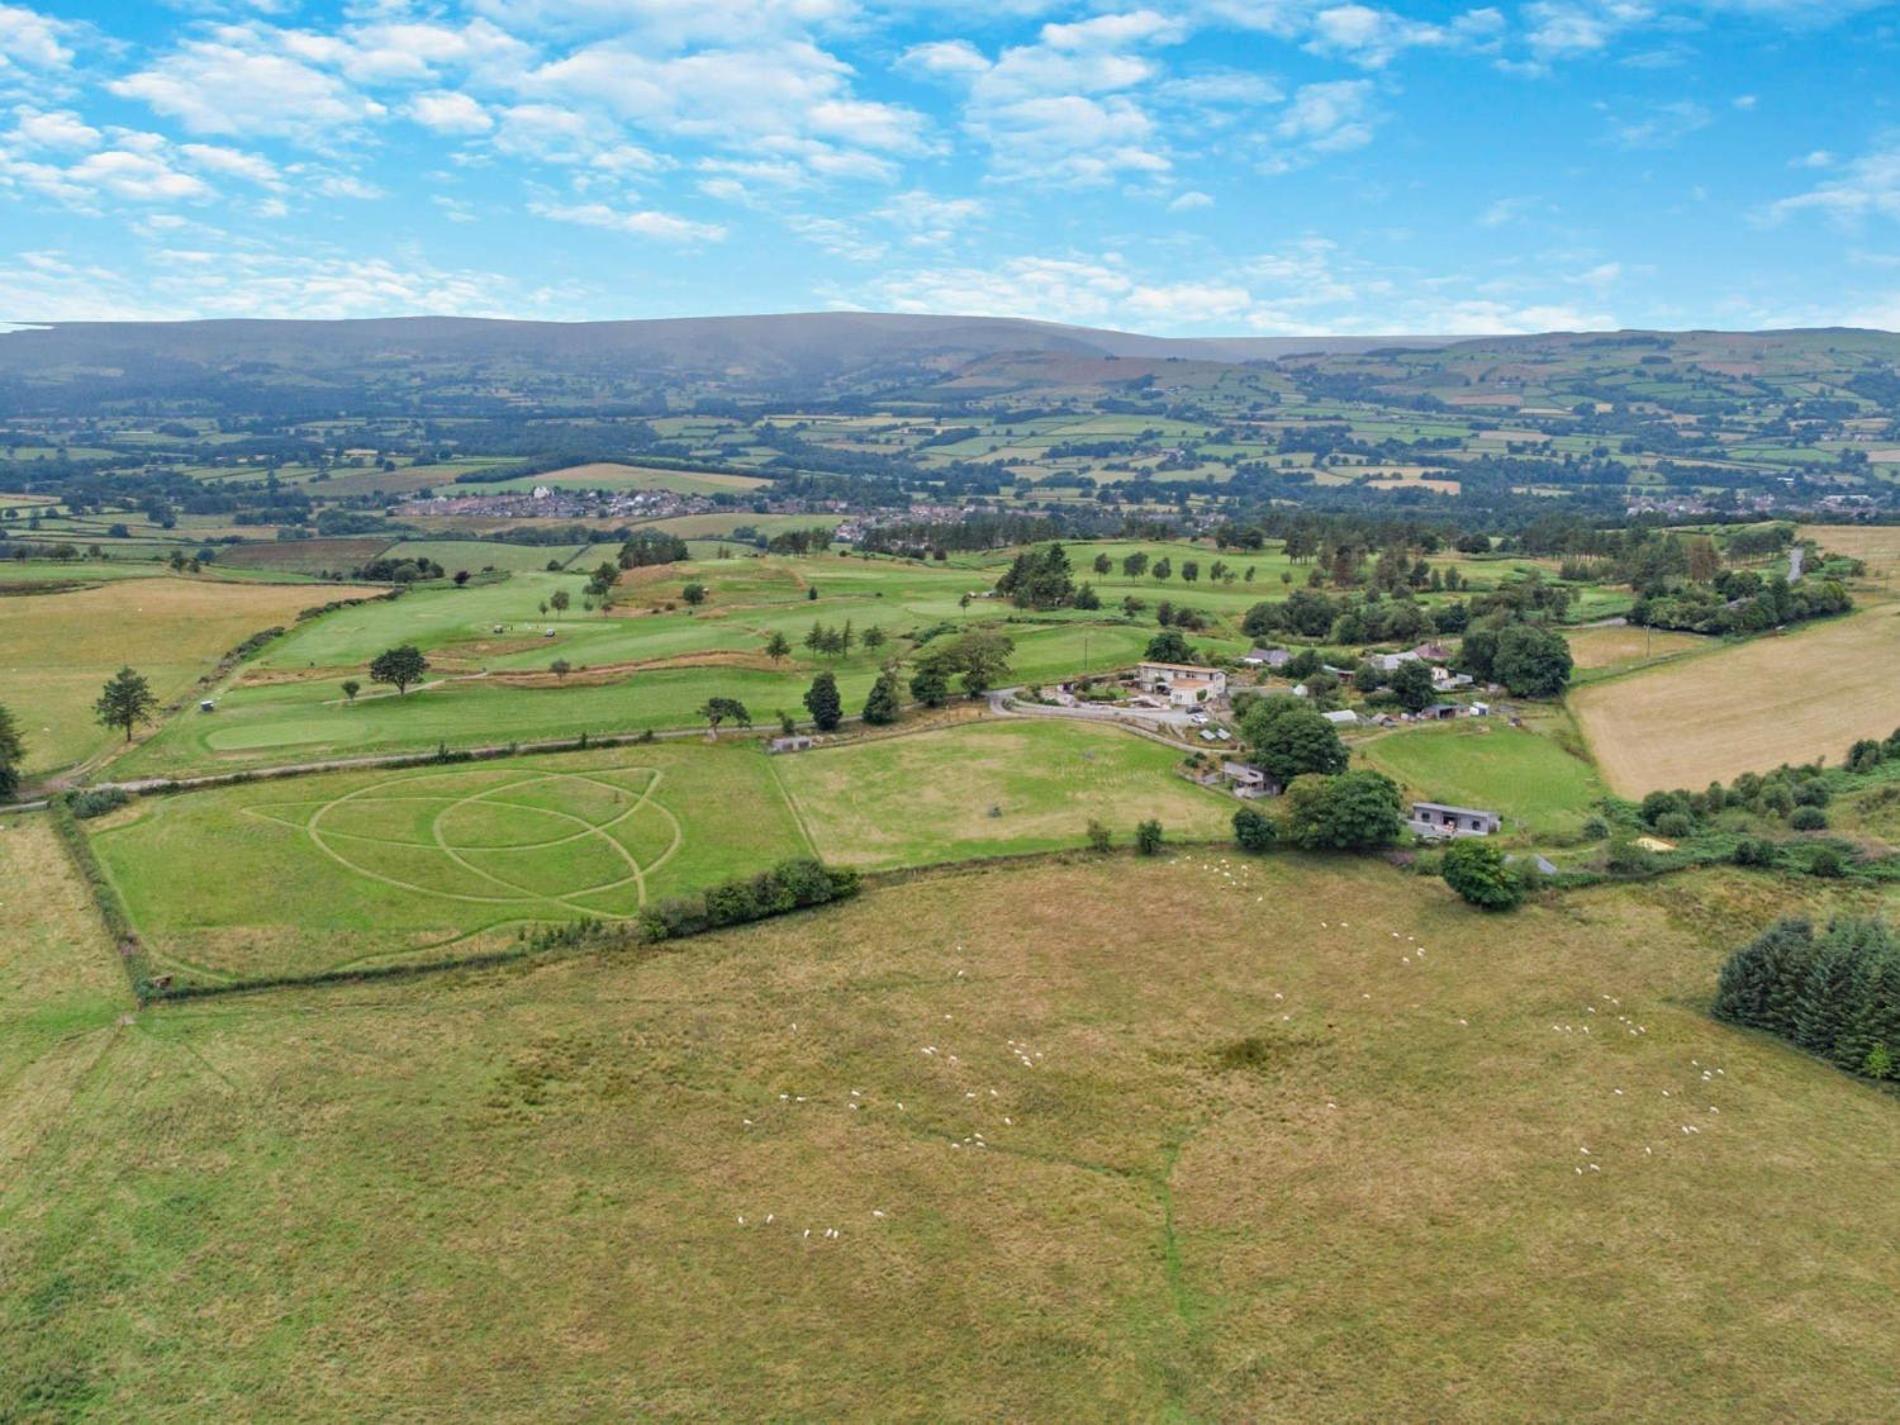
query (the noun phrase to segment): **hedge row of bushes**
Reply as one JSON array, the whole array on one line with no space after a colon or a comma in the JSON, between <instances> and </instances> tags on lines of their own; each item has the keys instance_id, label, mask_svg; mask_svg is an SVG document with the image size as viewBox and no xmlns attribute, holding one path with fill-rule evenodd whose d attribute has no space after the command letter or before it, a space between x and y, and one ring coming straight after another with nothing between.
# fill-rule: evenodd
<instances>
[{"instance_id":1,"label":"hedge row of bushes","mask_svg":"<svg viewBox=\"0 0 1900 1425\"><path fill-rule=\"evenodd\" d=\"M153 998L153 980L149 958L123 903L101 867L86 835L79 825L70 798L57 798L50 807L51 823L79 874L86 884L109 934L113 937L135 994L143 1001Z\"/></svg>"},{"instance_id":2,"label":"hedge row of bushes","mask_svg":"<svg viewBox=\"0 0 1900 1425\"><path fill-rule=\"evenodd\" d=\"M862 883L857 871L832 869L812 858L794 858L753 876L732 878L699 893L669 898L642 911L637 922L640 939L650 943L680 938L723 927L755 921L857 895Z\"/></svg>"},{"instance_id":3,"label":"hedge row of bushes","mask_svg":"<svg viewBox=\"0 0 1900 1425\"><path fill-rule=\"evenodd\" d=\"M71 792L62 799L74 818L81 820L91 819L108 813L128 804L131 799L128 793L116 786Z\"/></svg>"}]
</instances>

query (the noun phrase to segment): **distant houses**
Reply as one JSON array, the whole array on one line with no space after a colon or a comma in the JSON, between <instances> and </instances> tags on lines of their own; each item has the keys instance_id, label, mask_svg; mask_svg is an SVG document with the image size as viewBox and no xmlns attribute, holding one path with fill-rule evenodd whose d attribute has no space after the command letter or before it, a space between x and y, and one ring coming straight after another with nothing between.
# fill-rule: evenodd
<instances>
[{"instance_id":1,"label":"distant houses","mask_svg":"<svg viewBox=\"0 0 1900 1425\"><path fill-rule=\"evenodd\" d=\"M1293 655L1285 649L1272 649L1256 647L1239 660L1243 666L1255 668L1263 667L1276 672L1285 667L1292 659Z\"/></svg>"}]
</instances>

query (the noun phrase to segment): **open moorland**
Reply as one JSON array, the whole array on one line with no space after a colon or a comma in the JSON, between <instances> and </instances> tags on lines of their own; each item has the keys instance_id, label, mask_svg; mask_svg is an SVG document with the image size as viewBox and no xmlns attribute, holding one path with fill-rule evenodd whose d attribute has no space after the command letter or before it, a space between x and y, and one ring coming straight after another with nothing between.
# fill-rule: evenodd
<instances>
[{"instance_id":1,"label":"open moorland","mask_svg":"<svg viewBox=\"0 0 1900 1425\"><path fill-rule=\"evenodd\" d=\"M1380 864L1190 852L1157 861L1015 867L915 881L823 913L703 938L672 954L608 954L424 979L131 1008L89 985L102 945L37 927L6 938L7 1177L0 1189L0 1406L17 1418L387 1418L428 1399L440 1417L509 1421L606 1418L1472 1420L1861 1419L1900 1388L1889 1338L1900 1304L1900 1202L1888 1182L1900 1137L1890 1097L1701 1011L1715 967L1734 939L1801 901L1729 872L1575 893L1495 919ZM27 911L43 922L76 887Z\"/></svg>"}]
</instances>

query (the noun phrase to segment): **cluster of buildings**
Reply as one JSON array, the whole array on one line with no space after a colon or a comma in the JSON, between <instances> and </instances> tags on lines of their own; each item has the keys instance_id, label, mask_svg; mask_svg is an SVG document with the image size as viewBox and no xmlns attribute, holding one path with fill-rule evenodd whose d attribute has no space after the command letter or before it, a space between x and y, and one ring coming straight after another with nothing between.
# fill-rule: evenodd
<instances>
[{"instance_id":1,"label":"cluster of buildings","mask_svg":"<svg viewBox=\"0 0 1900 1425\"><path fill-rule=\"evenodd\" d=\"M634 491L580 491L538 485L531 490L448 496L410 501L399 507L398 514L417 516L467 515L511 519L617 519L632 523L714 511L720 507L707 497L656 490Z\"/></svg>"}]
</instances>

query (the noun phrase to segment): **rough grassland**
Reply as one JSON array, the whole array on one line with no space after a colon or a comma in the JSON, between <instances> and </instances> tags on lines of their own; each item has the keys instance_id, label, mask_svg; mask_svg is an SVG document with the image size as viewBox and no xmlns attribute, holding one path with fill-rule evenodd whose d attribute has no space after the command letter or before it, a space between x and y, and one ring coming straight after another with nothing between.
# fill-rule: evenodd
<instances>
[{"instance_id":1,"label":"rough grassland","mask_svg":"<svg viewBox=\"0 0 1900 1425\"><path fill-rule=\"evenodd\" d=\"M148 799L95 825L93 844L158 964L186 980L216 982L325 972L352 965L464 954L490 946L522 924L630 917L645 903L805 853L804 841L756 743L720 746L665 744L432 768L326 774Z\"/></svg>"},{"instance_id":2,"label":"rough grassland","mask_svg":"<svg viewBox=\"0 0 1900 1425\"><path fill-rule=\"evenodd\" d=\"M1762 638L1573 692L1570 703L1611 788L1625 797L1677 787L1700 788L1710 781L1825 756L1837 763L1855 738L1889 735L1900 722L1900 606L1879 605L1781 637Z\"/></svg>"},{"instance_id":3,"label":"rough grassland","mask_svg":"<svg viewBox=\"0 0 1900 1425\"><path fill-rule=\"evenodd\" d=\"M116 1016L132 1007L131 995L88 893L43 815L0 817L0 1191L12 1180L47 1134L61 1129L87 1075L111 1044Z\"/></svg>"},{"instance_id":4,"label":"rough grassland","mask_svg":"<svg viewBox=\"0 0 1900 1425\"><path fill-rule=\"evenodd\" d=\"M1628 626L1609 626L1568 632L1565 636L1578 670L1591 671L1620 667L1708 646L1711 641L1698 635Z\"/></svg>"},{"instance_id":5,"label":"rough grassland","mask_svg":"<svg viewBox=\"0 0 1900 1425\"><path fill-rule=\"evenodd\" d=\"M774 764L821 856L838 864L871 867L909 866L981 856L1081 846L1089 819L1101 819L1127 845L1136 822L1153 815L1178 836L1201 838L1227 834L1236 802L1171 775L1182 754L1119 730L1070 722L996 721L786 756Z\"/></svg>"},{"instance_id":6,"label":"rough grassland","mask_svg":"<svg viewBox=\"0 0 1900 1425\"><path fill-rule=\"evenodd\" d=\"M270 994L142 1011L0 1194L0 1417L102 1419L838 1420L1743 1421L1888 1419L1899 1383L1891 1333L1900 1305L1900 1104L1700 1010L1723 950L1781 908L1772 883L1719 874L1585 893L1495 919L1377 863L1199 856L948 875L650 957L602 956L410 983Z\"/></svg>"},{"instance_id":7,"label":"rough grassland","mask_svg":"<svg viewBox=\"0 0 1900 1425\"><path fill-rule=\"evenodd\" d=\"M144 674L162 701L177 698L236 644L267 627L291 625L300 610L328 600L380 592L372 589L216 582L164 577L120 580L71 593L0 599L0 668L6 671L4 698L26 738L28 773L66 766L109 744L115 735L95 723L91 706L106 678L127 662Z\"/></svg>"},{"instance_id":8,"label":"rough grassland","mask_svg":"<svg viewBox=\"0 0 1900 1425\"><path fill-rule=\"evenodd\" d=\"M1445 726L1419 728L1378 737L1360 745L1367 762L1400 782L1410 796L1498 811L1506 818L1506 833L1528 833L1532 836L1575 834L1605 790L1593 767L1581 757L1569 754L1550 735L1510 727L1500 719L1469 720Z\"/></svg>"}]
</instances>

